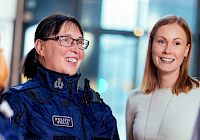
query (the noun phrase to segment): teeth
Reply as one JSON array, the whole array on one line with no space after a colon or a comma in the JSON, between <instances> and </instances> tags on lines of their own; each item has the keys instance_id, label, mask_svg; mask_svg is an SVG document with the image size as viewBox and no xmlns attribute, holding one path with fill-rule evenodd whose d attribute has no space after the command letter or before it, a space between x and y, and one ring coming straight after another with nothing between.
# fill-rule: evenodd
<instances>
[{"instance_id":1,"label":"teeth","mask_svg":"<svg viewBox=\"0 0 200 140\"><path fill-rule=\"evenodd\" d=\"M163 58L161 58L162 61L171 62L173 62L173 59Z\"/></svg>"},{"instance_id":2,"label":"teeth","mask_svg":"<svg viewBox=\"0 0 200 140\"><path fill-rule=\"evenodd\" d=\"M74 63L78 62L77 61L77 59L73 58L66 58L66 61Z\"/></svg>"}]
</instances>

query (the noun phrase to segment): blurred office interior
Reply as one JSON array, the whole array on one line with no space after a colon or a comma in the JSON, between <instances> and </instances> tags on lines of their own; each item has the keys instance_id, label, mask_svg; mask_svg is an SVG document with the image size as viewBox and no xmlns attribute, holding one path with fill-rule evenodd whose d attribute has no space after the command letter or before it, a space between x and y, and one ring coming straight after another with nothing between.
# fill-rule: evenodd
<instances>
[{"instance_id":1,"label":"blurred office interior","mask_svg":"<svg viewBox=\"0 0 200 140\"><path fill-rule=\"evenodd\" d=\"M200 5L200 0L0 0L0 45L9 67L10 77L7 79L6 88L7 89L11 86L18 84L23 83L24 79L20 72L21 61L25 56L34 46L34 32L39 21L45 17L55 12L60 12L75 16L80 22L83 27L85 33L84 38L90 41L89 49L84 52L86 54L80 69L82 76L79 86L83 87L84 77L90 78L91 87L98 91L103 99L111 108L115 117L117 118L118 129L121 140L125 140L125 119L126 101L131 90L140 86L142 80L148 43L149 32L156 21L163 16L170 14L181 16L187 21L192 31L193 37L193 53L190 66L190 75L194 77L200 78L200 51L199 47L200 39L200 13L199 9Z\"/></svg>"}]
</instances>

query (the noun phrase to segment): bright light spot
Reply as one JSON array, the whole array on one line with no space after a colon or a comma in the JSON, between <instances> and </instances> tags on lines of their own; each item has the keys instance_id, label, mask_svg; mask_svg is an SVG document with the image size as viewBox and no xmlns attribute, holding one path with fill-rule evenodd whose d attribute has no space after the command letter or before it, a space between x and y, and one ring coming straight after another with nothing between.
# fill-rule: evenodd
<instances>
[{"instance_id":1,"label":"bright light spot","mask_svg":"<svg viewBox=\"0 0 200 140\"><path fill-rule=\"evenodd\" d=\"M134 34L137 36L142 36L144 34L144 30L140 27L136 27L134 30Z\"/></svg>"},{"instance_id":2,"label":"bright light spot","mask_svg":"<svg viewBox=\"0 0 200 140\"><path fill-rule=\"evenodd\" d=\"M24 50L23 57L25 57L29 51L33 48L34 48L34 42L35 44L34 39L35 31L37 27L37 24L36 24L34 25L33 25L27 28L25 32L25 37Z\"/></svg>"},{"instance_id":3,"label":"bright light spot","mask_svg":"<svg viewBox=\"0 0 200 140\"><path fill-rule=\"evenodd\" d=\"M108 89L108 84L106 80L102 78L99 78L98 81L98 91L99 93L103 93L107 91L106 90Z\"/></svg>"}]
</instances>

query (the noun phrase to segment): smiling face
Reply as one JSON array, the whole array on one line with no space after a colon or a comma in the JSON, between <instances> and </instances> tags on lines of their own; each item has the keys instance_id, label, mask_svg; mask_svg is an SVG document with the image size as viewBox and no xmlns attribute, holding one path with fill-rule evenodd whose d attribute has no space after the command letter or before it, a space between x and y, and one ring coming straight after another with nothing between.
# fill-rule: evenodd
<instances>
[{"instance_id":1,"label":"smiling face","mask_svg":"<svg viewBox=\"0 0 200 140\"><path fill-rule=\"evenodd\" d=\"M59 40L51 40L43 41L39 39L37 41L36 39L35 47L39 56L39 60L42 65L46 68L60 73L66 73L64 74L74 75L77 71L80 66L82 61L84 57L84 50L80 50L77 45L76 41L74 41L71 47L66 47L62 46L59 44ZM67 36L71 37L75 39L83 39L83 37L80 31L76 25L77 24L75 24L71 22L65 22L62 26L59 32L56 36L61 36ZM49 38L54 37L56 37L54 36L49 36Z\"/></svg>"},{"instance_id":2,"label":"smiling face","mask_svg":"<svg viewBox=\"0 0 200 140\"><path fill-rule=\"evenodd\" d=\"M188 54L189 48L190 48L190 44L187 44L187 37L185 32L178 24L174 23L172 24L168 24L160 27L156 32L153 39L152 50L152 56L153 62L157 69L158 74L165 74L172 73L178 76L180 72L180 67L183 62L184 56L185 58Z\"/></svg>"}]
</instances>

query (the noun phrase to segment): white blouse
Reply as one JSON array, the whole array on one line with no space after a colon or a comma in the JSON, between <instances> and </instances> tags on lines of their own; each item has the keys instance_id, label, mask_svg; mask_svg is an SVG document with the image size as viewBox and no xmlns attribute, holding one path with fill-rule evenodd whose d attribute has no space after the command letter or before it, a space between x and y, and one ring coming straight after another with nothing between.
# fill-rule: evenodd
<instances>
[{"instance_id":1,"label":"white blouse","mask_svg":"<svg viewBox=\"0 0 200 140\"><path fill-rule=\"evenodd\" d=\"M127 140L191 140L195 125L196 120L198 113L200 102L200 88L194 89L187 94L183 93L176 95L172 94L170 87L169 89L160 89L156 90L153 94L144 94L144 91L133 90L130 95L127 102L126 115Z\"/></svg>"}]
</instances>

